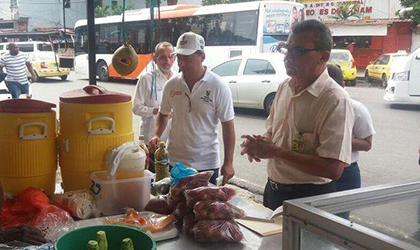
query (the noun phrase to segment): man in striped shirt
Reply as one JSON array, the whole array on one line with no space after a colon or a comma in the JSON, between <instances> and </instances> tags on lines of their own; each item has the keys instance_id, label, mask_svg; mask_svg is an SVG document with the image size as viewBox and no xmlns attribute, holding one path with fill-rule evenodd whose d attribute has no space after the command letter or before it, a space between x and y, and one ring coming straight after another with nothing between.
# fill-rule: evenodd
<instances>
[{"instance_id":1,"label":"man in striped shirt","mask_svg":"<svg viewBox=\"0 0 420 250\"><path fill-rule=\"evenodd\" d=\"M31 79L34 83L36 79L36 75L30 62L25 54L19 52L19 48L17 44L13 43L9 43L9 53L5 54L0 60L0 72L5 66L7 73L5 82L7 87L13 98L18 98L22 94L29 94L29 82L27 77L26 66L31 74Z\"/></svg>"}]
</instances>

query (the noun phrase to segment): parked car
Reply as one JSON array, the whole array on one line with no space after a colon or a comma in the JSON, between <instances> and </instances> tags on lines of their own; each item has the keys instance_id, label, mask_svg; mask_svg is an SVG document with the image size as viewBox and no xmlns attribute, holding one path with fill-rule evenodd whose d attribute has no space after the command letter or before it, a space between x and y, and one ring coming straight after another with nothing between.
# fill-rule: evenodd
<instances>
[{"instance_id":1,"label":"parked car","mask_svg":"<svg viewBox=\"0 0 420 250\"><path fill-rule=\"evenodd\" d=\"M374 81L374 80L381 81L382 86L385 88L387 87L388 81L390 77L390 72L392 64L395 60L404 57L408 54L404 51L400 51L402 52L394 53L389 53L381 55L379 58L374 61L370 62L370 64L366 67L365 74L365 80L370 83Z\"/></svg>"},{"instance_id":2,"label":"parked car","mask_svg":"<svg viewBox=\"0 0 420 250\"><path fill-rule=\"evenodd\" d=\"M338 65L341 69L343 73L343 79L347 85L351 86L355 86L356 84L357 71L356 67L356 63L350 51L349 50L341 49L334 49L331 51L330 58L327 64L333 64Z\"/></svg>"},{"instance_id":3,"label":"parked car","mask_svg":"<svg viewBox=\"0 0 420 250\"><path fill-rule=\"evenodd\" d=\"M58 67L58 60L55 60L56 56L54 52L50 51L51 52L40 52L28 53L28 57L38 78L51 77L60 77L64 82L70 73L70 68L62 68ZM27 75L29 79L31 75L27 69Z\"/></svg>"},{"instance_id":4,"label":"parked car","mask_svg":"<svg viewBox=\"0 0 420 250\"><path fill-rule=\"evenodd\" d=\"M405 57L400 58L392 64L390 75L391 75L387 85L386 92L384 96L384 100L392 104L416 104L420 105L420 47Z\"/></svg>"},{"instance_id":5,"label":"parked car","mask_svg":"<svg viewBox=\"0 0 420 250\"><path fill-rule=\"evenodd\" d=\"M265 53L234 57L220 63L211 69L212 71L220 76L228 83L232 93L234 106L244 108L253 108L265 110L268 114L269 112L277 90L280 83L284 81L289 76L287 76L284 64L284 57L282 54L274 53L273 54Z\"/></svg>"}]
</instances>

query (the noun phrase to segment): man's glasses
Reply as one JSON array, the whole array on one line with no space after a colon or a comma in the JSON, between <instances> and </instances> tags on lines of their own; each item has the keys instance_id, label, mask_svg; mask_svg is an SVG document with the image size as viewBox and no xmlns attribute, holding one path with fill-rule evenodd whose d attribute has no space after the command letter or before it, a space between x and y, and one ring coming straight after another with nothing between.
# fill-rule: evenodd
<instances>
[{"instance_id":1,"label":"man's glasses","mask_svg":"<svg viewBox=\"0 0 420 250\"><path fill-rule=\"evenodd\" d=\"M291 55L299 57L311 51L323 51L323 49L316 49L318 48L310 49L298 47L290 48L287 44L283 43L281 45L280 43L277 47L278 52L283 54L286 55L290 53Z\"/></svg>"}]
</instances>

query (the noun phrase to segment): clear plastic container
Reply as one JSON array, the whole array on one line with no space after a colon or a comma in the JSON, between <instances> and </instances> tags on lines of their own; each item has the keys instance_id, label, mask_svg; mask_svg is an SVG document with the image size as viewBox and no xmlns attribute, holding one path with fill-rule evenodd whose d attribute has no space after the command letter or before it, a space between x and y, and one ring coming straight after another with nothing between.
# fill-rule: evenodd
<instances>
[{"instance_id":1,"label":"clear plastic container","mask_svg":"<svg viewBox=\"0 0 420 250\"><path fill-rule=\"evenodd\" d=\"M107 171L97 171L92 173L91 176L92 183L91 190L94 196L99 209L104 215L111 215L124 213L127 208L133 208L138 211L143 211L150 198L151 183L152 181L153 175L149 170L144 170L144 176L135 178L125 179L118 179L110 177Z\"/></svg>"}]
</instances>

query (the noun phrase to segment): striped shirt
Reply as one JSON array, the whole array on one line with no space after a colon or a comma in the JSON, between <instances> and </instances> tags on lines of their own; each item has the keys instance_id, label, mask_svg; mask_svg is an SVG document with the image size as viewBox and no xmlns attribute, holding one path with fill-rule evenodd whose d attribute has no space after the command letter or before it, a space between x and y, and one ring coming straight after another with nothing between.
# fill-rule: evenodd
<instances>
[{"instance_id":1,"label":"striped shirt","mask_svg":"<svg viewBox=\"0 0 420 250\"><path fill-rule=\"evenodd\" d=\"M16 55L10 55L10 53L4 54L4 55L0 60L0 66L2 66L6 68L7 75L6 77L6 81L12 81L17 82L23 85L25 84L29 84L29 82L27 76L26 66L26 62L30 62L26 54L20 52Z\"/></svg>"}]
</instances>

